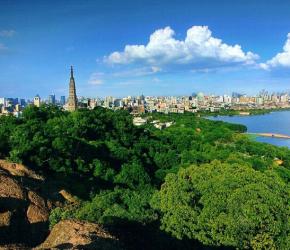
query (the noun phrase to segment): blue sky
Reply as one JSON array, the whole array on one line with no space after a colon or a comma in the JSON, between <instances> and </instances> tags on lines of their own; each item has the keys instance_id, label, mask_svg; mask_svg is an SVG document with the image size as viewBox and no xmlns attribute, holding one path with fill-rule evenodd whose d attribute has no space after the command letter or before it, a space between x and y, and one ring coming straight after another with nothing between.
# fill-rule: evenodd
<instances>
[{"instance_id":1,"label":"blue sky","mask_svg":"<svg viewBox=\"0 0 290 250\"><path fill-rule=\"evenodd\" d=\"M188 95L193 92L202 92L220 94L235 91L253 94L264 88L273 91L290 90L290 34L290 2L286 0L249 1L207 0L198 1L172 0L159 0L83 1L14 1L0 0L0 96L31 97L39 93L43 98L54 92L57 97L68 94L69 66L75 66L75 75L78 95L95 97L111 95L116 96L137 95L142 93L146 95Z\"/></svg>"}]
</instances>

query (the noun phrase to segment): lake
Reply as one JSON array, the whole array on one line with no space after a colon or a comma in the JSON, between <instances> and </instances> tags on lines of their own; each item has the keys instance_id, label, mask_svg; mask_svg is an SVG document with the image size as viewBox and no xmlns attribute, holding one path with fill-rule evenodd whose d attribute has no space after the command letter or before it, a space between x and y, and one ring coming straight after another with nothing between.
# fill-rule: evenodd
<instances>
[{"instance_id":1,"label":"lake","mask_svg":"<svg viewBox=\"0 0 290 250\"><path fill-rule=\"evenodd\" d=\"M248 127L248 132L253 133L277 133L286 135L290 135L290 111L278 111L276 112L272 112L268 114L263 115L243 116L226 116L208 117L209 119L214 120L219 120L232 123L242 124ZM268 137L263 137L257 136L256 141L268 143L278 146L285 146L290 148L290 139L284 139Z\"/></svg>"}]
</instances>

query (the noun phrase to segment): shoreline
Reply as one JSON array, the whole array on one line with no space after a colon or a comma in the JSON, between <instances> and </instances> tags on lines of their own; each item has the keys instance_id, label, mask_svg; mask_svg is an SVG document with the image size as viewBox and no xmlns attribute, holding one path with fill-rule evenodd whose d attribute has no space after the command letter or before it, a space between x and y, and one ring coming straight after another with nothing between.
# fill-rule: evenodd
<instances>
[{"instance_id":1,"label":"shoreline","mask_svg":"<svg viewBox=\"0 0 290 250\"><path fill-rule=\"evenodd\" d=\"M288 108L280 108L262 109L253 109L235 110L224 110L221 112L217 112L209 113L211 112L204 113L200 113L201 116L206 117L210 117L227 116L231 116L229 117L236 116L242 117L253 116L266 115L271 113L274 112L281 112L290 111L290 107L286 107Z\"/></svg>"},{"instance_id":2,"label":"shoreline","mask_svg":"<svg viewBox=\"0 0 290 250\"><path fill-rule=\"evenodd\" d=\"M276 110L271 110L269 113L261 115L262 114L248 115L250 116L236 115L220 115L215 117L213 116L208 116L204 118L214 121L220 121L224 122L244 125L247 127L248 131L244 133L241 133L247 136L253 140L271 144L277 146L284 146L289 148L290 150L290 137L289 130L279 131L275 131L275 126L273 127L261 127L260 129L250 130L246 124L248 123L243 121L243 118L246 118L246 121L249 119L261 119L257 117L259 117L266 116L271 114L278 113L289 112L289 109L282 109L284 110L274 109ZM267 120L267 118L262 118L263 121ZM232 119L229 118L232 117Z\"/></svg>"},{"instance_id":3,"label":"shoreline","mask_svg":"<svg viewBox=\"0 0 290 250\"><path fill-rule=\"evenodd\" d=\"M281 134L277 133L246 133L246 134L259 136L264 137L276 138L285 139L290 139L290 136L288 135Z\"/></svg>"}]
</instances>

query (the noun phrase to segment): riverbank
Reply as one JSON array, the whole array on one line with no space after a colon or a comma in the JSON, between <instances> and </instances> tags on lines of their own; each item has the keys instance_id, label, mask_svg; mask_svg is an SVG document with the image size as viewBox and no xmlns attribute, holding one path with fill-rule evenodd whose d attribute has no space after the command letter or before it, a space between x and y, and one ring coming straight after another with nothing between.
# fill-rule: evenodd
<instances>
[{"instance_id":1,"label":"riverbank","mask_svg":"<svg viewBox=\"0 0 290 250\"><path fill-rule=\"evenodd\" d=\"M228 123L241 124L247 126L247 131L246 136L247 135L254 140L260 142L269 143L278 146L285 146L290 148L290 140L288 136L290 136L290 126L289 128L290 120L290 111L286 111L274 112L270 112L269 114L261 115L250 115L246 116L238 115L231 116L227 115L223 116L208 116L207 119L228 122Z\"/></svg>"},{"instance_id":2,"label":"riverbank","mask_svg":"<svg viewBox=\"0 0 290 250\"><path fill-rule=\"evenodd\" d=\"M262 109L249 109L237 110L229 109L231 110L226 110L224 109L219 111L213 112L206 111L198 113L202 116L244 116L263 115L268 114L272 112L286 111L290 111L290 107L286 107L288 108L280 108Z\"/></svg>"}]
</instances>

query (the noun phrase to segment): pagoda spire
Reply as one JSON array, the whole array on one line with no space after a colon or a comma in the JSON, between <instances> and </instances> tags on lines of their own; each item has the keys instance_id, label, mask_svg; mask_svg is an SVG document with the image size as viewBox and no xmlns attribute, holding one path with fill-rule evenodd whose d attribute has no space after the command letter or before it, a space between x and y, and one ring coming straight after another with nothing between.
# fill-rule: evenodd
<instances>
[{"instance_id":1,"label":"pagoda spire","mask_svg":"<svg viewBox=\"0 0 290 250\"><path fill-rule=\"evenodd\" d=\"M67 106L67 110L70 111L75 111L77 108L77 100L76 91L75 82L73 74L73 68L71 65L71 70L70 74L71 74L70 78L69 87L69 94Z\"/></svg>"},{"instance_id":2,"label":"pagoda spire","mask_svg":"<svg viewBox=\"0 0 290 250\"><path fill-rule=\"evenodd\" d=\"M73 66L71 66L71 78L73 78Z\"/></svg>"}]
</instances>

